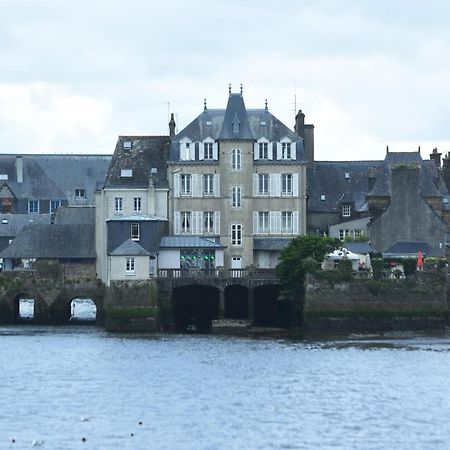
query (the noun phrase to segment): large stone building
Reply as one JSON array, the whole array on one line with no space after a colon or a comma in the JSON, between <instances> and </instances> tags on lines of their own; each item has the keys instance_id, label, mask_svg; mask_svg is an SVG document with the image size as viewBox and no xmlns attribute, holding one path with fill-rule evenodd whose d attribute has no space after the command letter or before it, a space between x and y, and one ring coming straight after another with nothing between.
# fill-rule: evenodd
<instances>
[{"instance_id":1,"label":"large stone building","mask_svg":"<svg viewBox=\"0 0 450 450\"><path fill-rule=\"evenodd\" d=\"M253 265L262 268L274 268L281 250L293 237L306 233L306 163L304 138L290 130L269 112L267 105L260 109L246 109L242 93L232 93L230 88L227 106L223 109L208 109L205 102L204 110L185 128L175 136L173 121L171 126L172 134L170 155L168 164L169 196L169 221L171 234L175 236L200 236L218 242L225 248L223 265L227 268L239 269ZM305 132L301 113L298 119L298 132Z\"/></svg>"}]
</instances>

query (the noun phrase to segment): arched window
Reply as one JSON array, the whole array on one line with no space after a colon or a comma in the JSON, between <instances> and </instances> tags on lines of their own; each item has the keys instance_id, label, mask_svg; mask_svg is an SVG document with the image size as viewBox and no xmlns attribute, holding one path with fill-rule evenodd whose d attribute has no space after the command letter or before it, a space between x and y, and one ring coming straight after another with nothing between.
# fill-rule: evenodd
<instances>
[{"instance_id":1,"label":"arched window","mask_svg":"<svg viewBox=\"0 0 450 450\"><path fill-rule=\"evenodd\" d=\"M232 150L232 159L231 163L233 171L234 170L241 170L242 167L241 162L241 150L237 148L236 148Z\"/></svg>"}]
</instances>

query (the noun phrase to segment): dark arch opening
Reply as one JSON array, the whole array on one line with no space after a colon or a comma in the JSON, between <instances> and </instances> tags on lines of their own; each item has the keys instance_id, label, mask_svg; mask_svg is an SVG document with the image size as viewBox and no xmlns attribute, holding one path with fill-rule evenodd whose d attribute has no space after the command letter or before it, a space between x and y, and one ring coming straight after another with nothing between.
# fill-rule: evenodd
<instances>
[{"instance_id":1,"label":"dark arch opening","mask_svg":"<svg viewBox=\"0 0 450 450\"><path fill-rule=\"evenodd\" d=\"M219 292L217 288L206 286L191 285L187 286L175 288L173 292L173 305L175 328L177 331L184 332L188 331L195 332L206 332L211 330L212 324L212 320L218 319L219 307Z\"/></svg>"},{"instance_id":2,"label":"dark arch opening","mask_svg":"<svg viewBox=\"0 0 450 450\"><path fill-rule=\"evenodd\" d=\"M94 301L90 298L80 297L72 299L69 305L70 311L69 322L76 324L95 324L97 320L97 307Z\"/></svg>"},{"instance_id":3,"label":"dark arch opening","mask_svg":"<svg viewBox=\"0 0 450 450\"><path fill-rule=\"evenodd\" d=\"M226 287L224 293L224 314L225 318L236 319L242 319L240 320L248 319L248 288L244 286L238 285L232 285Z\"/></svg>"},{"instance_id":4,"label":"dark arch opening","mask_svg":"<svg viewBox=\"0 0 450 450\"><path fill-rule=\"evenodd\" d=\"M266 285L255 288L254 293L255 310L254 314L255 320L255 325L264 326L283 327L287 327L290 325L292 317L291 306L290 300L283 299L279 299L279 295L282 287L278 285Z\"/></svg>"},{"instance_id":5,"label":"dark arch opening","mask_svg":"<svg viewBox=\"0 0 450 450\"><path fill-rule=\"evenodd\" d=\"M16 297L15 304L15 310L16 322L21 323L33 322L35 318L36 302L34 298L28 294L21 294Z\"/></svg>"}]
</instances>

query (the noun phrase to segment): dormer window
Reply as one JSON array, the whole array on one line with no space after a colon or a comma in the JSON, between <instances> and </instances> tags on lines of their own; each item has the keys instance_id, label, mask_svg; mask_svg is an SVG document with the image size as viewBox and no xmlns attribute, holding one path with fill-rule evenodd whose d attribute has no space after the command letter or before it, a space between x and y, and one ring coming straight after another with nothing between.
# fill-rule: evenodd
<instances>
[{"instance_id":1,"label":"dormer window","mask_svg":"<svg viewBox=\"0 0 450 450\"><path fill-rule=\"evenodd\" d=\"M289 142L282 142L282 150L281 159L291 159L291 143Z\"/></svg>"},{"instance_id":2,"label":"dormer window","mask_svg":"<svg viewBox=\"0 0 450 450\"><path fill-rule=\"evenodd\" d=\"M240 130L240 123L237 117L237 115L235 115L235 116L232 123L233 133L235 134L239 134Z\"/></svg>"},{"instance_id":3,"label":"dormer window","mask_svg":"<svg viewBox=\"0 0 450 450\"><path fill-rule=\"evenodd\" d=\"M268 159L268 142L260 142L258 145L258 153L259 159Z\"/></svg>"},{"instance_id":4,"label":"dormer window","mask_svg":"<svg viewBox=\"0 0 450 450\"><path fill-rule=\"evenodd\" d=\"M278 144L277 142L277 159L280 160L296 160L296 143L291 141L288 137L284 137Z\"/></svg>"},{"instance_id":5,"label":"dormer window","mask_svg":"<svg viewBox=\"0 0 450 450\"><path fill-rule=\"evenodd\" d=\"M192 142L186 138L181 141L180 142L180 160L188 161L190 160L194 160L195 158L195 143Z\"/></svg>"},{"instance_id":6,"label":"dormer window","mask_svg":"<svg viewBox=\"0 0 450 450\"><path fill-rule=\"evenodd\" d=\"M130 140L124 140L122 146L123 150L126 151L130 151L132 148L132 141Z\"/></svg>"},{"instance_id":7,"label":"dormer window","mask_svg":"<svg viewBox=\"0 0 450 450\"><path fill-rule=\"evenodd\" d=\"M351 215L351 206L349 205L343 205L342 208L342 217L350 217Z\"/></svg>"},{"instance_id":8,"label":"dormer window","mask_svg":"<svg viewBox=\"0 0 450 450\"><path fill-rule=\"evenodd\" d=\"M204 151L204 159L209 160L215 159L213 157L213 142L205 142L203 143Z\"/></svg>"},{"instance_id":9,"label":"dormer window","mask_svg":"<svg viewBox=\"0 0 450 450\"><path fill-rule=\"evenodd\" d=\"M326 200L326 196L323 194L320 195L320 200L323 201L325 201Z\"/></svg>"},{"instance_id":10,"label":"dormer window","mask_svg":"<svg viewBox=\"0 0 450 450\"><path fill-rule=\"evenodd\" d=\"M121 178L131 178L133 176L133 172L132 169L121 169L121 173L120 174Z\"/></svg>"}]
</instances>

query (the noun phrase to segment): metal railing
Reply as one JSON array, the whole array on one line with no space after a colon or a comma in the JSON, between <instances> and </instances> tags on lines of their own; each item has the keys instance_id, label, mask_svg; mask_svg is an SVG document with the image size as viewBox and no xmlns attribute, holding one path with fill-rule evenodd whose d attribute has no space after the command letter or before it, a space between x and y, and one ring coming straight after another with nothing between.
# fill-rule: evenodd
<instances>
[{"instance_id":1,"label":"metal railing","mask_svg":"<svg viewBox=\"0 0 450 450\"><path fill-rule=\"evenodd\" d=\"M244 278L249 279L265 279L263 280L277 279L274 269L219 269L215 269L158 269L158 278L182 278L197 279L201 278L238 279Z\"/></svg>"}]
</instances>

